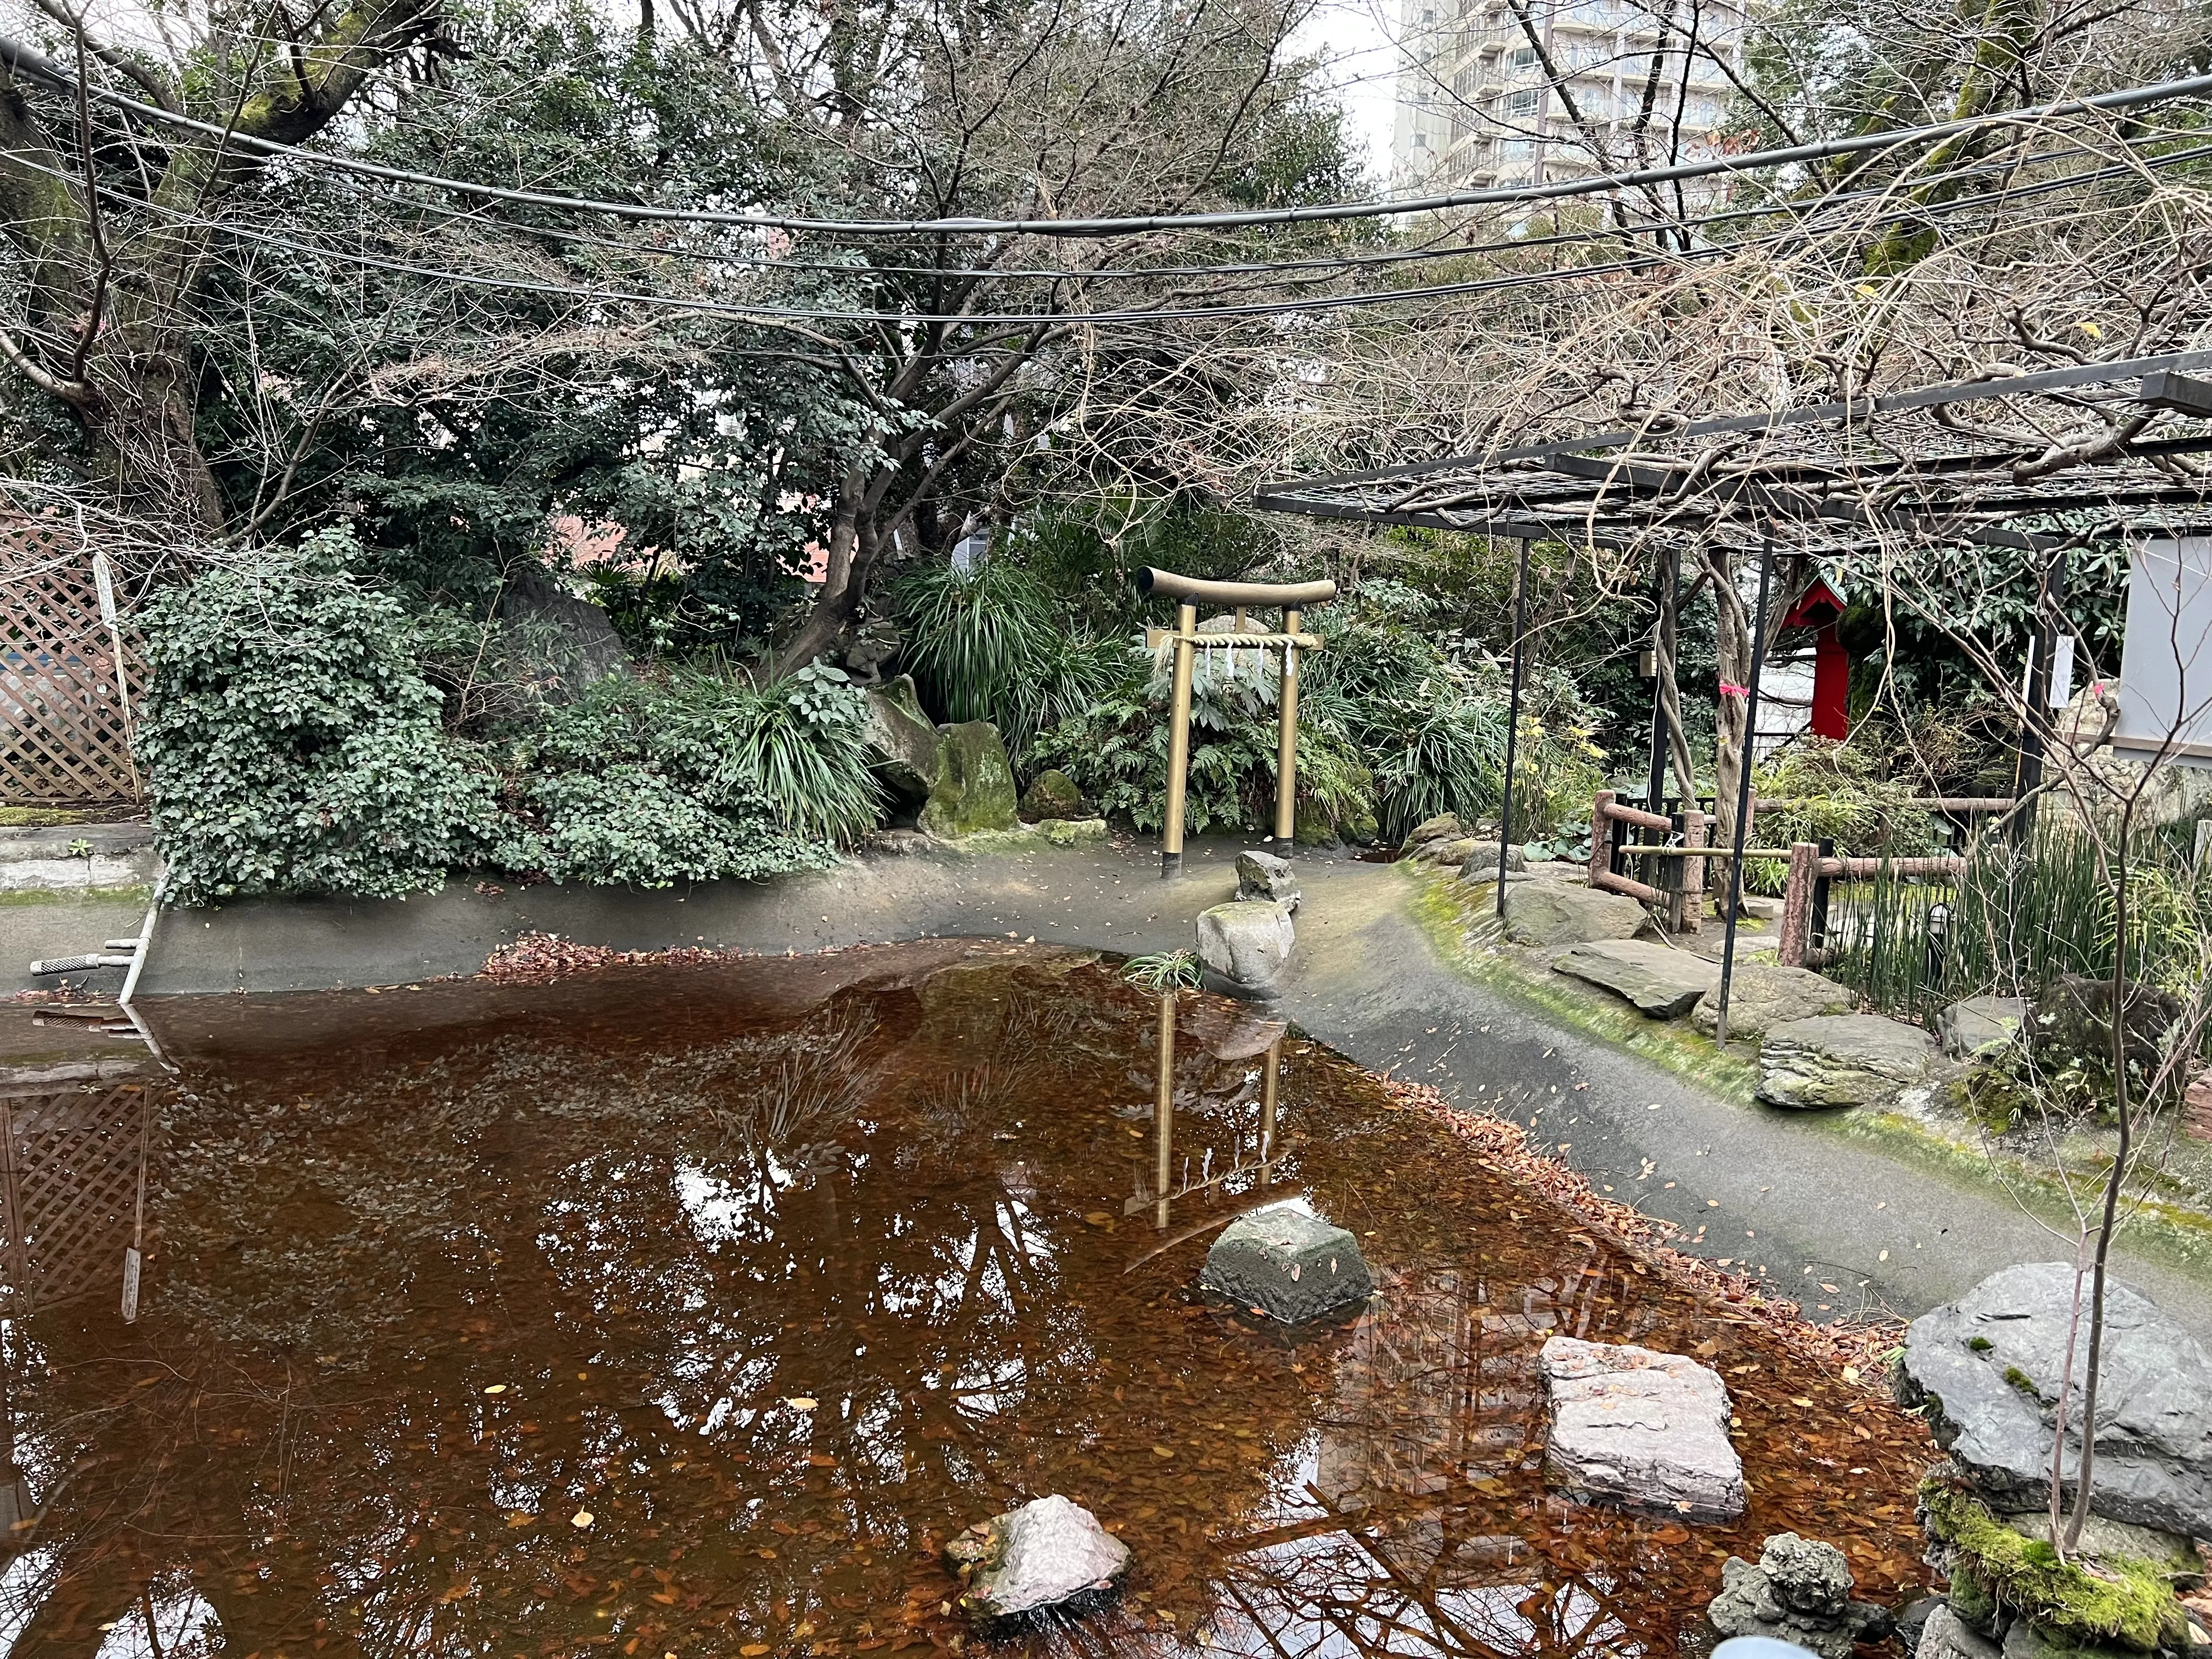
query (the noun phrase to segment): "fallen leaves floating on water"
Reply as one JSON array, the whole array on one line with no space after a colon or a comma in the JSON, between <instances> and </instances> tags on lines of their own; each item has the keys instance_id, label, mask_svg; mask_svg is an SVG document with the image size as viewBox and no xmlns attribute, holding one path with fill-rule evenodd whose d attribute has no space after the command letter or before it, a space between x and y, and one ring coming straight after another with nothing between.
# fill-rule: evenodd
<instances>
[{"instance_id":1,"label":"fallen leaves floating on water","mask_svg":"<svg viewBox=\"0 0 2212 1659\"><path fill-rule=\"evenodd\" d=\"M580 1509L570 1517L570 1524L579 1529L588 1528L593 1522L596 1517L587 1510Z\"/></svg>"},{"instance_id":2,"label":"fallen leaves floating on water","mask_svg":"<svg viewBox=\"0 0 2212 1659\"><path fill-rule=\"evenodd\" d=\"M815 1398L805 1396L797 1396L785 1399L783 1403L791 1409L801 1412L811 1412L816 1409L818 1402Z\"/></svg>"}]
</instances>

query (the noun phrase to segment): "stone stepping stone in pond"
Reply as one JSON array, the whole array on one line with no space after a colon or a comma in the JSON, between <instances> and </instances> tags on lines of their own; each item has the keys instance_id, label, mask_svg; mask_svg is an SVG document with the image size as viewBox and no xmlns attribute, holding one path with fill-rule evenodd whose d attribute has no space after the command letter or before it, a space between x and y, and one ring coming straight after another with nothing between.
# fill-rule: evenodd
<instances>
[{"instance_id":1,"label":"stone stepping stone in pond","mask_svg":"<svg viewBox=\"0 0 2212 1659\"><path fill-rule=\"evenodd\" d=\"M959 1602L974 1624L985 1630L1048 1613L1059 1617L1078 1617L1105 1601L1133 1559L1128 1547L1103 1527L1091 1511L1066 1497L1056 1494L1036 1499L964 1529L945 1547L946 1564L965 1586Z\"/></svg>"},{"instance_id":2,"label":"stone stepping stone in pond","mask_svg":"<svg viewBox=\"0 0 2212 1659\"><path fill-rule=\"evenodd\" d=\"M1551 1431L1546 1461L1547 1474L1567 1492L1584 1498L1673 1512L1696 1522L1727 1521L1741 1515L1747 1503L1741 1462L1727 1433L1730 1397L1719 1374L1685 1357L1627 1345L1607 1345L1553 1335L1540 1352L1550 1400Z\"/></svg>"},{"instance_id":3,"label":"stone stepping stone in pond","mask_svg":"<svg viewBox=\"0 0 2212 1659\"><path fill-rule=\"evenodd\" d=\"M1633 940L1618 940L1577 945L1553 960L1554 970L1599 986L1626 998L1648 1016L1662 1019L1678 1018L1689 1012L1706 994L1718 986L1720 964L1703 957L1662 945Z\"/></svg>"},{"instance_id":4,"label":"stone stepping stone in pond","mask_svg":"<svg viewBox=\"0 0 2212 1659\"><path fill-rule=\"evenodd\" d=\"M1372 1277L1352 1234L1316 1213L1302 1199L1251 1211L1229 1224L1209 1250L1200 1277L1200 1288L1237 1306L1289 1325L1303 1325L1362 1306L1375 1291Z\"/></svg>"}]
</instances>

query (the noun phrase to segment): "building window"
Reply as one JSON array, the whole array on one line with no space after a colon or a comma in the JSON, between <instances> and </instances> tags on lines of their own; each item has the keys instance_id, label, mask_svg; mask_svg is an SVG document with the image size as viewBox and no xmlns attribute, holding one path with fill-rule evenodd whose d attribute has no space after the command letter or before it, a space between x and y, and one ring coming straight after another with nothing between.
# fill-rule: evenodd
<instances>
[{"instance_id":1,"label":"building window","mask_svg":"<svg viewBox=\"0 0 2212 1659\"><path fill-rule=\"evenodd\" d=\"M1525 71L1535 66L1537 59L1534 49L1527 46L1509 50L1504 56L1504 70L1509 73Z\"/></svg>"},{"instance_id":2,"label":"building window","mask_svg":"<svg viewBox=\"0 0 2212 1659\"><path fill-rule=\"evenodd\" d=\"M1538 114L1542 95L1540 89L1528 89L1508 95L1502 102L1502 113L1506 119L1531 119Z\"/></svg>"}]
</instances>

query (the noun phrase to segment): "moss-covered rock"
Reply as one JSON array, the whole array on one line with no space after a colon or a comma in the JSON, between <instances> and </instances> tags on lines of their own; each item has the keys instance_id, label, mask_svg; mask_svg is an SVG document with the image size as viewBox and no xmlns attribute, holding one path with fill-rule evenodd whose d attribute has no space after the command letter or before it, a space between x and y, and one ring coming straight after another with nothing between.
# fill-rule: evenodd
<instances>
[{"instance_id":1,"label":"moss-covered rock","mask_svg":"<svg viewBox=\"0 0 2212 1659\"><path fill-rule=\"evenodd\" d=\"M1079 819L1085 816L1080 789L1064 771L1048 769L1036 775L1020 801L1020 816L1028 822L1043 822Z\"/></svg>"},{"instance_id":2,"label":"moss-covered rock","mask_svg":"<svg viewBox=\"0 0 2212 1659\"><path fill-rule=\"evenodd\" d=\"M1990 1631L2000 1611L2028 1621L2050 1645L2082 1647L2112 1644L2145 1653L2185 1640L2185 1615L2173 1589L2170 1565L2124 1553L2062 1561L2047 1540L1998 1519L1980 1501L1940 1474L1923 1483L1919 1497L1923 1525L1943 1548L1952 1583L1952 1607L1966 1623Z\"/></svg>"},{"instance_id":3,"label":"moss-covered rock","mask_svg":"<svg viewBox=\"0 0 2212 1659\"><path fill-rule=\"evenodd\" d=\"M939 734L936 775L918 823L923 832L942 839L955 839L981 831L1012 830L1018 823L1016 786L1003 744L994 725L975 720L950 726Z\"/></svg>"}]
</instances>

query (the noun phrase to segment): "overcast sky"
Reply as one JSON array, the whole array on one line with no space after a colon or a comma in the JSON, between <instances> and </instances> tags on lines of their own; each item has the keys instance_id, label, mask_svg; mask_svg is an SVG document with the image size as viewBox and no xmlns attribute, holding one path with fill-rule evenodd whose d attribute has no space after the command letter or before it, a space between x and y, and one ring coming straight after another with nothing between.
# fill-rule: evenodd
<instances>
[{"instance_id":1,"label":"overcast sky","mask_svg":"<svg viewBox=\"0 0 2212 1659\"><path fill-rule=\"evenodd\" d=\"M1328 60L1328 77L1347 110L1352 138L1364 154L1372 183L1379 189L1388 182L1399 60L1397 45L1399 0L1319 0L1315 14L1293 38L1298 49L1325 53Z\"/></svg>"}]
</instances>

